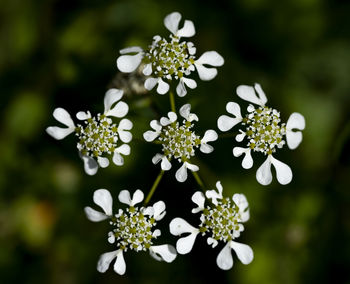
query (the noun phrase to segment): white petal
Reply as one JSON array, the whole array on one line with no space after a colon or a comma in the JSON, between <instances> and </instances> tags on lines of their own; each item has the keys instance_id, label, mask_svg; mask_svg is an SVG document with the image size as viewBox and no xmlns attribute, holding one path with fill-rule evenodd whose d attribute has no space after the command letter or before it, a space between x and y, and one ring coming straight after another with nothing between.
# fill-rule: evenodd
<instances>
[{"instance_id":1,"label":"white petal","mask_svg":"<svg viewBox=\"0 0 350 284\"><path fill-rule=\"evenodd\" d=\"M192 249L196 238L199 232L199 230L196 232L192 233L186 237L181 238L177 241L176 245L176 249L178 253L182 254L186 254L190 252Z\"/></svg>"},{"instance_id":2,"label":"white petal","mask_svg":"<svg viewBox=\"0 0 350 284\"><path fill-rule=\"evenodd\" d=\"M304 116L299 113L294 112L294 113L291 114L287 122L286 127L286 128L290 130L294 129L303 130L305 127L305 120Z\"/></svg>"},{"instance_id":3,"label":"white petal","mask_svg":"<svg viewBox=\"0 0 350 284\"><path fill-rule=\"evenodd\" d=\"M86 207L85 206L84 211L88 219L93 222L99 222L108 219L108 216L105 214L101 212L97 211L94 209L90 207Z\"/></svg>"},{"instance_id":4,"label":"white petal","mask_svg":"<svg viewBox=\"0 0 350 284\"><path fill-rule=\"evenodd\" d=\"M153 141L159 136L160 132L153 131L149 130L150 131L146 131L143 135L144 139L148 142L152 142Z\"/></svg>"},{"instance_id":5,"label":"white petal","mask_svg":"<svg viewBox=\"0 0 350 284\"><path fill-rule=\"evenodd\" d=\"M148 64L146 64L143 70L143 74L146 76L148 76L152 74L152 64L150 63Z\"/></svg>"},{"instance_id":6,"label":"white petal","mask_svg":"<svg viewBox=\"0 0 350 284\"><path fill-rule=\"evenodd\" d=\"M114 271L120 275L123 275L125 273L126 269L126 264L123 256L123 252L124 251L120 250L117 255L116 261L114 265Z\"/></svg>"},{"instance_id":7,"label":"white petal","mask_svg":"<svg viewBox=\"0 0 350 284\"><path fill-rule=\"evenodd\" d=\"M156 164L160 161L162 160L163 155L158 153L152 158L152 163L155 164Z\"/></svg>"},{"instance_id":8,"label":"white petal","mask_svg":"<svg viewBox=\"0 0 350 284\"><path fill-rule=\"evenodd\" d=\"M214 149L213 146L212 146L208 144L204 143L205 144L201 144L200 149L201 152L204 153L208 154L209 153L213 152Z\"/></svg>"},{"instance_id":9,"label":"white petal","mask_svg":"<svg viewBox=\"0 0 350 284\"><path fill-rule=\"evenodd\" d=\"M217 74L218 72L216 68L209 68L205 67L202 65L196 62L194 63L197 69L198 74L201 80L206 81L212 80Z\"/></svg>"},{"instance_id":10,"label":"white petal","mask_svg":"<svg viewBox=\"0 0 350 284\"><path fill-rule=\"evenodd\" d=\"M250 217L249 209L248 205L249 206L248 202L244 194L234 194L232 198L236 205L238 206L241 217L242 222L244 222L248 221Z\"/></svg>"},{"instance_id":11,"label":"white petal","mask_svg":"<svg viewBox=\"0 0 350 284\"><path fill-rule=\"evenodd\" d=\"M197 84L195 80L188 78L184 78L183 76L182 80L186 85L188 87L191 89L193 89L197 87Z\"/></svg>"},{"instance_id":12,"label":"white petal","mask_svg":"<svg viewBox=\"0 0 350 284\"><path fill-rule=\"evenodd\" d=\"M112 244L115 243L115 234L113 232L109 232L108 235L108 242Z\"/></svg>"},{"instance_id":13,"label":"white petal","mask_svg":"<svg viewBox=\"0 0 350 284\"><path fill-rule=\"evenodd\" d=\"M271 183L272 179L271 168L271 155L268 155L267 159L265 161L258 169L256 173L256 178L259 183L263 185L267 185Z\"/></svg>"},{"instance_id":14,"label":"white petal","mask_svg":"<svg viewBox=\"0 0 350 284\"><path fill-rule=\"evenodd\" d=\"M124 190L120 191L120 192L118 196L119 201L122 203L126 204L130 206L132 206L132 202L130 194L131 193L127 190Z\"/></svg>"},{"instance_id":15,"label":"white petal","mask_svg":"<svg viewBox=\"0 0 350 284\"><path fill-rule=\"evenodd\" d=\"M210 190L206 191L206 196L207 198L212 200L212 203L216 205L218 204L217 199L221 199L223 198L222 194L223 188L220 181L219 180L216 184L218 191L214 190Z\"/></svg>"},{"instance_id":16,"label":"white petal","mask_svg":"<svg viewBox=\"0 0 350 284\"><path fill-rule=\"evenodd\" d=\"M165 82L160 78L159 77L158 82L157 93L162 95L168 92L169 90L169 84Z\"/></svg>"},{"instance_id":17,"label":"white petal","mask_svg":"<svg viewBox=\"0 0 350 284\"><path fill-rule=\"evenodd\" d=\"M185 164L187 168L193 172L195 172L199 170L199 167L197 165L191 164L187 162L183 163Z\"/></svg>"},{"instance_id":18,"label":"white petal","mask_svg":"<svg viewBox=\"0 0 350 284\"><path fill-rule=\"evenodd\" d=\"M193 46L195 45L191 42L187 42L187 44L188 50L190 55L194 55L196 52L196 47Z\"/></svg>"},{"instance_id":19,"label":"white petal","mask_svg":"<svg viewBox=\"0 0 350 284\"><path fill-rule=\"evenodd\" d=\"M179 81L179 82L176 88L176 92L178 96L183 97L187 94L187 91L184 83L182 79L182 77Z\"/></svg>"},{"instance_id":20,"label":"white petal","mask_svg":"<svg viewBox=\"0 0 350 284\"><path fill-rule=\"evenodd\" d=\"M190 104L186 104L182 106L179 110L180 115L187 120L188 120L189 114L190 114L191 106Z\"/></svg>"},{"instance_id":21,"label":"white petal","mask_svg":"<svg viewBox=\"0 0 350 284\"><path fill-rule=\"evenodd\" d=\"M143 210L142 213L145 215L152 216L154 214L154 210L152 206L149 206Z\"/></svg>"},{"instance_id":22,"label":"white petal","mask_svg":"<svg viewBox=\"0 0 350 284\"><path fill-rule=\"evenodd\" d=\"M177 116L176 113L172 112L168 112L168 117L170 118L164 117L163 116L160 120L160 123L162 126L166 126L176 121L177 120Z\"/></svg>"},{"instance_id":23,"label":"white petal","mask_svg":"<svg viewBox=\"0 0 350 284\"><path fill-rule=\"evenodd\" d=\"M218 243L218 241L210 237L207 238L207 244L211 246L212 246L212 248L216 247Z\"/></svg>"},{"instance_id":24,"label":"white petal","mask_svg":"<svg viewBox=\"0 0 350 284\"><path fill-rule=\"evenodd\" d=\"M164 157L163 155L161 165L162 170L166 171L171 169L172 166L170 162L165 155Z\"/></svg>"},{"instance_id":25,"label":"white petal","mask_svg":"<svg viewBox=\"0 0 350 284\"><path fill-rule=\"evenodd\" d=\"M158 221L162 219L165 215L166 213L165 209L166 207L164 202L162 201L158 201L153 205L154 213L154 219Z\"/></svg>"},{"instance_id":26,"label":"white petal","mask_svg":"<svg viewBox=\"0 0 350 284\"><path fill-rule=\"evenodd\" d=\"M156 238L160 236L161 235L161 231L158 229L157 229L153 231L152 236Z\"/></svg>"},{"instance_id":27,"label":"white petal","mask_svg":"<svg viewBox=\"0 0 350 284\"><path fill-rule=\"evenodd\" d=\"M120 153L124 155L129 155L130 153L130 146L126 144L122 144L122 145L117 148L116 147L116 152Z\"/></svg>"},{"instance_id":28,"label":"white petal","mask_svg":"<svg viewBox=\"0 0 350 284\"><path fill-rule=\"evenodd\" d=\"M120 153L116 151L115 151L112 159L113 163L118 166L122 166L124 163L124 159Z\"/></svg>"},{"instance_id":29,"label":"white petal","mask_svg":"<svg viewBox=\"0 0 350 284\"><path fill-rule=\"evenodd\" d=\"M208 142L215 141L219 138L218 137L217 133L213 130L207 130L204 135L202 139L201 140L202 143L206 143Z\"/></svg>"},{"instance_id":30,"label":"white petal","mask_svg":"<svg viewBox=\"0 0 350 284\"><path fill-rule=\"evenodd\" d=\"M181 19L181 14L177 12L174 12L168 15L164 18L164 24L167 29L175 35L178 31L178 26Z\"/></svg>"},{"instance_id":31,"label":"white petal","mask_svg":"<svg viewBox=\"0 0 350 284\"><path fill-rule=\"evenodd\" d=\"M106 214L106 215L110 216L114 213L112 213L112 208L113 200L111 195L109 191L105 189L99 189L94 192L93 199L95 203L96 204L100 206Z\"/></svg>"},{"instance_id":32,"label":"white petal","mask_svg":"<svg viewBox=\"0 0 350 284\"><path fill-rule=\"evenodd\" d=\"M177 236L178 236L184 233L194 233L198 231L200 231L199 230L191 225L186 221L184 219L180 218L177 217L172 220L169 225L170 231L171 234Z\"/></svg>"},{"instance_id":33,"label":"white petal","mask_svg":"<svg viewBox=\"0 0 350 284\"><path fill-rule=\"evenodd\" d=\"M54 118L58 121L70 128L75 128L74 122L69 114L65 109L61 108L56 108L53 113Z\"/></svg>"},{"instance_id":34,"label":"white petal","mask_svg":"<svg viewBox=\"0 0 350 284\"><path fill-rule=\"evenodd\" d=\"M134 193L131 201L131 206L133 206L137 204L138 203L142 202L142 201L144 198L144 194L141 190L137 189Z\"/></svg>"},{"instance_id":35,"label":"white petal","mask_svg":"<svg viewBox=\"0 0 350 284\"><path fill-rule=\"evenodd\" d=\"M183 163L183 164L177 171L175 176L177 180L177 181L182 182L186 181L187 177L187 168L185 163Z\"/></svg>"},{"instance_id":36,"label":"white petal","mask_svg":"<svg viewBox=\"0 0 350 284\"><path fill-rule=\"evenodd\" d=\"M260 84L256 83L255 82L255 86L254 84L255 89L258 94L259 98L261 101L263 105L265 105L267 101L267 98L263 90L262 89Z\"/></svg>"},{"instance_id":37,"label":"white petal","mask_svg":"<svg viewBox=\"0 0 350 284\"><path fill-rule=\"evenodd\" d=\"M128 47L123 49L119 51L121 55L122 54L135 53L139 53L143 51L144 50L140 47L136 46L131 46L133 47Z\"/></svg>"},{"instance_id":38,"label":"white petal","mask_svg":"<svg viewBox=\"0 0 350 284\"><path fill-rule=\"evenodd\" d=\"M227 102L226 108L227 112L231 113L233 115L237 118L238 118L242 119L241 110L240 112L240 107L237 103L233 102L229 102L228 104Z\"/></svg>"},{"instance_id":39,"label":"white petal","mask_svg":"<svg viewBox=\"0 0 350 284\"><path fill-rule=\"evenodd\" d=\"M192 208L192 213L196 213L203 210L204 208L205 201L205 197L203 193L199 191L198 191L194 193L191 199L198 207L193 209Z\"/></svg>"},{"instance_id":40,"label":"white petal","mask_svg":"<svg viewBox=\"0 0 350 284\"><path fill-rule=\"evenodd\" d=\"M236 139L237 142L242 142L243 140L246 135L246 133L241 130L239 130L240 132L240 134L236 135L235 139Z\"/></svg>"},{"instance_id":41,"label":"white petal","mask_svg":"<svg viewBox=\"0 0 350 284\"><path fill-rule=\"evenodd\" d=\"M131 130L133 126L133 123L128 119L122 119L119 124L118 127L118 129L123 130Z\"/></svg>"},{"instance_id":42,"label":"white petal","mask_svg":"<svg viewBox=\"0 0 350 284\"><path fill-rule=\"evenodd\" d=\"M75 128L64 128L53 126L46 128L46 132L51 136L57 140L60 140L64 138L75 131Z\"/></svg>"},{"instance_id":43,"label":"white petal","mask_svg":"<svg viewBox=\"0 0 350 284\"><path fill-rule=\"evenodd\" d=\"M258 105L263 106L265 105L266 101L265 101L258 97L256 93L255 94L255 90L253 87L244 85L241 85L237 87L236 92L238 96L242 99L247 101Z\"/></svg>"},{"instance_id":44,"label":"white petal","mask_svg":"<svg viewBox=\"0 0 350 284\"><path fill-rule=\"evenodd\" d=\"M163 260L166 262L170 263L176 258L177 254L175 249L173 246L166 244L165 245L151 246L150 249L150 253L152 257L159 261Z\"/></svg>"},{"instance_id":45,"label":"white petal","mask_svg":"<svg viewBox=\"0 0 350 284\"><path fill-rule=\"evenodd\" d=\"M215 51L207 51L201 55L199 59L196 60L196 64L197 63L201 65L205 64L217 67L221 66L224 64L224 60L222 56Z\"/></svg>"},{"instance_id":46,"label":"white petal","mask_svg":"<svg viewBox=\"0 0 350 284\"><path fill-rule=\"evenodd\" d=\"M106 116L113 116L119 118L123 117L127 114L129 109L128 105L124 102L121 101L117 103L113 108L106 112L105 113Z\"/></svg>"},{"instance_id":47,"label":"white petal","mask_svg":"<svg viewBox=\"0 0 350 284\"><path fill-rule=\"evenodd\" d=\"M160 132L162 128L161 123L156 120L152 120L150 123L151 128L158 132Z\"/></svg>"},{"instance_id":48,"label":"white petal","mask_svg":"<svg viewBox=\"0 0 350 284\"><path fill-rule=\"evenodd\" d=\"M286 138L288 147L293 150L294 149L296 149L302 141L302 132L300 131L296 131L298 132L291 131L287 129L286 132Z\"/></svg>"},{"instance_id":49,"label":"white petal","mask_svg":"<svg viewBox=\"0 0 350 284\"><path fill-rule=\"evenodd\" d=\"M179 31L178 29L177 36L180 37L193 37L191 36L195 35L195 28L193 22L189 20L185 20L183 28L182 27Z\"/></svg>"},{"instance_id":50,"label":"white petal","mask_svg":"<svg viewBox=\"0 0 350 284\"><path fill-rule=\"evenodd\" d=\"M233 260L231 251L230 242L228 242L225 246L220 252L216 260L218 267L224 270L228 270L232 268L233 264Z\"/></svg>"},{"instance_id":51,"label":"white petal","mask_svg":"<svg viewBox=\"0 0 350 284\"><path fill-rule=\"evenodd\" d=\"M77 119L82 120L86 120L90 118L91 118L91 113L89 111L85 112L81 111L76 114Z\"/></svg>"},{"instance_id":52,"label":"white petal","mask_svg":"<svg viewBox=\"0 0 350 284\"><path fill-rule=\"evenodd\" d=\"M217 123L218 128L222 131L224 132L229 130L234 127L234 126L242 121L242 119L240 118L233 118L226 115L221 115L218 120Z\"/></svg>"},{"instance_id":53,"label":"white petal","mask_svg":"<svg viewBox=\"0 0 350 284\"><path fill-rule=\"evenodd\" d=\"M91 175L95 175L97 172L98 168L98 164L95 159L91 158L93 157L85 156L81 156L82 159L84 163L84 169L86 173L86 174Z\"/></svg>"},{"instance_id":54,"label":"white petal","mask_svg":"<svg viewBox=\"0 0 350 284\"><path fill-rule=\"evenodd\" d=\"M111 109L112 105L121 99L123 95L123 90L115 89L117 88L112 88L107 91L104 98L104 113L108 112Z\"/></svg>"},{"instance_id":55,"label":"white petal","mask_svg":"<svg viewBox=\"0 0 350 284\"><path fill-rule=\"evenodd\" d=\"M119 138L120 136L121 141L125 143L129 143L132 139L132 134L128 131L124 131L118 130Z\"/></svg>"},{"instance_id":56,"label":"white petal","mask_svg":"<svg viewBox=\"0 0 350 284\"><path fill-rule=\"evenodd\" d=\"M145 81L144 86L148 91L149 89L149 91L153 89L158 82L158 78L154 78L150 77L152 78L147 78Z\"/></svg>"},{"instance_id":57,"label":"white petal","mask_svg":"<svg viewBox=\"0 0 350 284\"><path fill-rule=\"evenodd\" d=\"M284 163L276 159L271 155L271 161L274 166L276 170L276 176L279 183L283 185L290 183L292 179L292 171L290 167Z\"/></svg>"},{"instance_id":58,"label":"white petal","mask_svg":"<svg viewBox=\"0 0 350 284\"><path fill-rule=\"evenodd\" d=\"M253 251L250 246L240 243L232 241L230 243L231 248L236 252L238 258L242 263L246 265L252 262L252 261L254 257Z\"/></svg>"},{"instance_id":59,"label":"white petal","mask_svg":"<svg viewBox=\"0 0 350 284\"><path fill-rule=\"evenodd\" d=\"M293 129L303 130L305 127L305 120L303 116L301 114L297 113L292 113L287 122L286 129L286 136L287 144L290 149L294 149L298 147L302 140L302 133L299 131L293 131Z\"/></svg>"},{"instance_id":60,"label":"white petal","mask_svg":"<svg viewBox=\"0 0 350 284\"><path fill-rule=\"evenodd\" d=\"M143 55L141 52L134 55L123 55L117 58L117 65L118 69L122 72L129 73L134 71L137 69L141 62L143 57Z\"/></svg>"},{"instance_id":61,"label":"white petal","mask_svg":"<svg viewBox=\"0 0 350 284\"><path fill-rule=\"evenodd\" d=\"M112 262L114 258L116 258L119 253L120 255L121 250L115 250L117 251L108 252L101 255L98 261L97 268L98 271L102 273L106 272L109 267L110 263Z\"/></svg>"},{"instance_id":62,"label":"white petal","mask_svg":"<svg viewBox=\"0 0 350 284\"><path fill-rule=\"evenodd\" d=\"M244 169L248 169L252 167L253 165L253 160L251 154L251 150L250 148L234 147L233 151L233 155L236 157L238 157L242 155L244 152L245 156L242 161L242 166Z\"/></svg>"},{"instance_id":63,"label":"white petal","mask_svg":"<svg viewBox=\"0 0 350 284\"><path fill-rule=\"evenodd\" d=\"M97 160L100 167L105 168L109 166L109 159L105 157L97 157Z\"/></svg>"}]
</instances>

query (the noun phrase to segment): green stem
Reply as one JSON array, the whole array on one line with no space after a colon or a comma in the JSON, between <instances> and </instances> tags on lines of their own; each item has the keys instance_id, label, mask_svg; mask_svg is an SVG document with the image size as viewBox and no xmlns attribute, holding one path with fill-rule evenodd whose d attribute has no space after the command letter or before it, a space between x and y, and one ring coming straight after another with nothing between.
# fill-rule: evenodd
<instances>
[{"instance_id":1,"label":"green stem","mask_svg":"<svg viewBox=\"0 0 350 284\"><path fill-rule=\"evenodd\" d=\"M152 187L149 192L144 202L145 207L149 202L157 187L160 181L161 180L164 173L164 170L161 170L153 184Z\"/></svg>"},{"instance_id":2,"label":"green stem","mask_svg":"<svg viewBox=\"0 0 350 284\"><path fill-rule=\"evenodd\" d=\"M175 100L174 95L172 91L170 91L169 94L171 109L172 111L176 113Z\"/></svg>"},{"instance_id":3,"label":"green stem","mask_svg":"<svg viewBox=\"0 0 350 284\"><path fill-rule=\"evenodd\" d=\"M197 172L193 172L192 170L192 173L196 181L201 188L204 193L206 190L206 188L202 180Z\"/></svg>"}]
</instances>

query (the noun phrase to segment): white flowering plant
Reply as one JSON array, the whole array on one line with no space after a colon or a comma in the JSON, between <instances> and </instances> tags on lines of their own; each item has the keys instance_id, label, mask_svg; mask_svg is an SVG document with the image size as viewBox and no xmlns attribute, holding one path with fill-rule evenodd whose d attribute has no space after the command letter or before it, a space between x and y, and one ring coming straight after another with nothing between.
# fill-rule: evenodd
<instances>
[{"instance_id":1,"label":"white flowering plant","mask_svg":"<svg viewBox=\"0 0 350 284\"><path fill-rule=\"evenodd\" d=\"M208 51L197 59L195 44L182 39L192 37L196 32L192 21L186 20L180 29L181 13L173 12L165 17L164 25L171 33L169 39L156 35L148 48L134 47L122 49L116 63L121 72L130 73L140 68L144 76L144 88L150 91L157 85L156 92L162 95L169 94L170 107L167 112L150 121L151 130L142 129L143 137L134 138L147 143L153 143L161 148L152 158L152 164L160 164L161 169L146 197L141 190L136 190L132 196L128 190L119 191L118 200L129 207L113 212L113 201L111 193L105 189L97 189L93 195L94 203L100 207L103 213L90 207L85 207L86 216L90 221L97 222L108 220L111 228L107 235L108 243L114 247L112 251L101 254L97 264L97 270L102 273L107 271L111 263L115 260L113 270L122 276L126 271L124 255L128 250L139 252L147 250L154 259L169 263L174 261L178 253L182 255L190 253L198 235L206 236L208 245L214 248L222 242L223 246L216 259L217 266L223 270L230 270L233 265L232 249L244 265L253 262L254 254L250 246L236 241L244 230L244 223L250 219L250 213L247 198L243 193L236 193L230 198L223 196L223 188L220 182L216 182L216 190L208 190L199 174L199 166L193 160L198 152L208 154L214 151L213 144L221 138L214 129L210 129L199 135L195 129L195 122L199 122L198 116L191 112L191 104L185 103L177 111L174 93L183 98L187 93L186 87L192 89L197 87L196 81L189 76L196 69L201 80L212 80L218 74L217 67L224 65L224 59L216 51ZM291 149L296 149L302 140L302 131L305 127L305 118L299 113L293 112L286 123L281 123L280 112L267 106L267 98L260 85L256 84L252 86L241 85L237 87L237 96L249 103L246 114L242 116L240 106L235 102L227 102L226 109L230 115L221 115L216 122L220 131L227 132L240 123L241 129L234 134L236 142L246 144L233 147L233 156L238 157L244 155L241 166L246 170L253 166L252 152L261 152L267 159L258 169L255 177L260 184L267 185L272 182L271 165L275 166L278 183L287 184L292 181L292 172L290 167L272 156L275 152L286 144ZM75 124L68 112L62 108L56 108L53 113L54 118L67 127L50 126L45 131L59 141L74 132L78 139L77 149L83 161L86 174L95 175L99 167L106 168L109 164L109 157L118 166L125 165L123 156L131 154L129 143L132 139L133 122L126 117L129 110L128 104L122 101L123 91L117 88L111 88L106 93L104 99L104 112L93 117L89 111L76 113L76 117L83 124ZM161 182L163 175L178 163L175 175L177 181L183 183L188 179L188 169L202 191L193 192L192 201L198 206L191 211L195 214L200 214L196 228L180 217L173 218L169 225L170 233L175 236L186 234L176 241L176 249L170 244L154 245L161 232L154 226L165 217L165 202L159 201L150 206L149 202ZM174 86L170 83L174 80L178 83ZM136 205L144 201L142 206Z\"/></svg>"}]
</instances>

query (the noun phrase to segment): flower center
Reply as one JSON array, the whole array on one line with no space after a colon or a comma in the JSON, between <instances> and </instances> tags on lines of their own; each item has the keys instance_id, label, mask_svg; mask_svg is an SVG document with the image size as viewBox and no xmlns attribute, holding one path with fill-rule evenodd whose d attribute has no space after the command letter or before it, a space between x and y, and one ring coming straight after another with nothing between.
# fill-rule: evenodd
<instances>
[{"instance_id":1,"label":"flower center","mask_svg":"<svg viewBox=\"0 0 350 284\"><path fill-rule=\"evenodd\" d=\"M100 156L105 153L112 154L116 148L118 139L117 129L116 124L113 124L111 119L103 115L98 114L96 118L90 118L85 121L86 126L78 125L75 130L76 134L79 139L77 146L77 148L81 151L82 155L87 155L92 157L96 157Z\"/></svg>"},{"instance_id":2,"label":"flower center","mask_svg":"<svg viewBox=\"0 0 350 284\"><path fill-rule=\"evenodd\" d=\"M285 143L283 137L286 133L285 123L280 124L280 112L274 109L267 107L260 107L256 109L251 105L253 109L243 120L242 124L247 126L246 129L246 134L249 141L248 145L251 149L255 151L262 152L265 154L273 154L276 150L276 146L281 149Z\"/></svg>"},{"instance_id":3,"label":"flower center","mask_svg":"<svg viewBox=\"0 0 350 284\"><path fill-rule=\"evenodd\" d=\"M152 230L152 227L156 225L155 219L148 216L142 215L143 206L139 211L136 207L131 207L126 209L126 213L122 212L120 214L116 215L116 219L112 221L114 226L117 226L113 231L120 248L125 251L129 248L136 251L144 250L149 249L152 244L152 239L154 238Z\"/></svg>"},{"instance_id":4,"label":"flower center","mask_svg":"<svg viewBox=\"0 0 350 284\"><path fill-rule=\"evenodd\" d=\"M229 241L235 238L239 237L241 231L245 230L244 229L243 225L239 223L241 221L241 217L237 206L228 198L223 198L222 200L218 201L218 205L214 207L207 206L203 211L201 218L202 222L199 227L202 234L209 232L212 234L212 238L216 240L221 240L225 242Z\"/></svg>"},{"instance_id":5,"label":"flower center","mask_svg":"<svg viewBox=\"0 0 350 284\"><path fill-rule=\"evenodd\" d=\"M158 139L161 141L164 155L168 157L169 159L173 157L178 160L184 162L188 160L192 156L194 156L194 149L199 146L201 142L200 137L196 135L191 129L194 126L188 121L184 120L184 124L180 127L178 122L175 122L163 128L161 133Z\"/></svg>"},{"instance_id":6,"label":"flower center","mask_svg":"<svg viewBox=\"0 0 350 284\"><path fill-rule=\"evenodd\" d=\"M189 51L189 47L187 42L179 42L179 38L170 34L171 41L169 43L165 38L159 39L155 39L152 44L146 52L144 59L144 63L147 64L151 63L154 75L165 78L171 80L173 76L177 79L183 77L183 75L189 75L194 69L194 57Z\"/></svg>"}]
</instances>

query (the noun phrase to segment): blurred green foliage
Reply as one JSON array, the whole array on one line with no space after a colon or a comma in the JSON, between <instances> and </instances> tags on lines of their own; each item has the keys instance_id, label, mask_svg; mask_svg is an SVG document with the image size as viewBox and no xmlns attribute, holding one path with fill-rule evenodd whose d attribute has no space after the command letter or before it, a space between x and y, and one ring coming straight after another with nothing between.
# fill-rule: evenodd
<instances>
[{"instance_id":1,"label":"blurred green foliage","mask_svg":"<svg viewBox=\"0 0 350 284\"><path fill-rule=\"evenodd\" d=\"M251 0L193 1L119 0L109 1L0 0L0 7L0 150L0 283L175 283L245 283L249 284L300 283L349 283L350 229L349 207L350 87L350 2L338 0ZM145 254L127 253L127 275L121 278L111 270L104 274L96 272L96 263L99 255L111 249L106 239L107 225L90 223L84 216L83 207L92 204L92 192L98 188L108 188L116 198L121 189L148 191L159 170L150 162L155 149L136 139L132 143L132 154L121 169L114 166L99 171L95 177L86 176L76 150L74 136L57 142L45 133L45 127L56 124L51 115L54 108L60 106L72 113L82 110L101 111L103 97L107 87L119 82L115 63L119 49L132 45L148 46L154 34L168 35L163 23L164 16L173 11L180 11L184 18L193 20L197 31L193 39L199 55L206 50L217 50L226 60L215 80L198 83L198 87L183 98L176 98L177 106L191 101L194 111L200 119L196 126L201 130L216 128L216 119L224 112L227 101L237 100L235 89L238 85L259 82L267 94L270 104L280 110L285 122L291 112L298 111L305 116L307 125L302 145L294 151L279 151L277 156L292 167L294 175L292 183L281 187L275 180L269 187L262 187L255 181L255 171L260 160L256 161L253 170L248 171L241 169L240 160L232 156L233 139L227 138L216 142L214 154L198 157L202 175L210 189L221 179L226 195L242 191L250 201L251 217L239 241L252 245L255 253L255 260L246 267L236 260L232 270L225 272L216 268L215 259L220 249L213 250L199 239L190 255L180 256L171 265L154 261ZM177 184L172 171L164 177L153 199L166 201L168 214L162 223L162 239L174 244L176 240L167 233L169 220L178 216L197 222L190 212L192 206L190 198L197 186L192 178L184 184ZM134 137L139 138L148 127L148 122L158 115L149 107L152 99L163 115L170 108L167 98L156 95L130 94L126 98L130 106L130 117L134 122Z\"/></svg>"}]
</instances>

